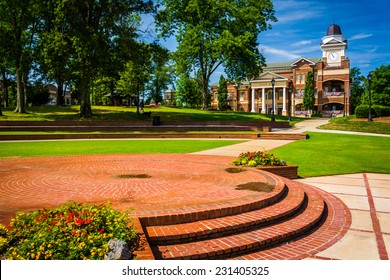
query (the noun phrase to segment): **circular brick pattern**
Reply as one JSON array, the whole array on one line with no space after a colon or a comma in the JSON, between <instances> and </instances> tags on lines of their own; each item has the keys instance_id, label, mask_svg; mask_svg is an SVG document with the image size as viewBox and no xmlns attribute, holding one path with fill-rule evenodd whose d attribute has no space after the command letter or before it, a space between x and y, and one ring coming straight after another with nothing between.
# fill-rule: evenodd
<instances>
[{"instance_id":1,"label":"circular brick pattern","mask_svg":"<svg viewBox=\"0 0 390 280\"><path fill-rule=\"evenodd\" d=\"M245 172L233 173L226 171L230 164L230 158L190 155L114 155L16 158L0 160L1 179L0 184L0 215L4 221L7 211L13 213L18 210L26 211L44 207L52 207L72 200L82 202L103 203L109 200L116 209L127 209L132 208L134 213L140 214L152 211L162 212L177 209L210 207L214 205L243 201L260 196L264 193L247 190L237 190L236 186L244 183L257 182L275 187L276 181L271 177L255 170L246 170Z\"/></svg>"}]
</instances>

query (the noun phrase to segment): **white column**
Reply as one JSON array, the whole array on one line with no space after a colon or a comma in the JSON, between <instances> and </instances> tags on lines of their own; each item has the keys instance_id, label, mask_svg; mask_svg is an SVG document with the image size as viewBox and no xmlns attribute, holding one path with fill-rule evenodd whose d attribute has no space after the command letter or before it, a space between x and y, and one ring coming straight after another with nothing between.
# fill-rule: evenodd
<instances>
[{"instance_id":1,"label":"white column","mask_svg":"<svg viewBox=\"0 0 390 280\"><path fill-rule=\"evenodd\" d=\"M252 88L252 99L251 97L252 101L252 105L251 112L254 113L255 111L255 90L256 89Z\"/></svg>"},{"instance_id":2,"label":"white column","mask_svg":"<svg viewBox=\"0 0 390 280\"><path fill-rule=\"evenodd\" d=\"M262 88L262 108L261 113L264 114L266 113L266 103L265 92L265 88Z\"/></svg>"},{"instance_id":3,"label":"white column","mask_svg":"<svg viewBox=\"0 0 390 280\"><path fill-rule=\"evenodd\" d=\"M277 102L278 104L276 97L276 88L274 85L273 90L274 106L273 111L274 109L274 114L277 115Z\"/></svg>"},{"instance_id":4,"label":"white column","mask_svg":"<svg viewBox=\"0 0 390 280\"><path fill-rule=\"evenodd\" d=\"M285 114L286 116L286 87L283 87L283 112L282 110L284 116Z\"/></svg>"}]
</instances>

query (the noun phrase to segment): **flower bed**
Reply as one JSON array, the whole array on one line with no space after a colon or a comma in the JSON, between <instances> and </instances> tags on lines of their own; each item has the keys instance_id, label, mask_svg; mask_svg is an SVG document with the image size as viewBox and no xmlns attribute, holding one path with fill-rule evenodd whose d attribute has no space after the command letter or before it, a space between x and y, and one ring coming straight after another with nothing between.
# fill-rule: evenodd
<instances>
[{"instance_id":1,"label":"flower bed","mask_svg":"<svg viewBox=\"0 0 390 280\"><path fill-rule=\"evenodd\" d=\"M88 204L71 202L54 209L43 209L35 211L29 214L19 213L11 221L7 227L0 225L0 254L5 254L7 259L47 259L60 260L67 259L71 260L86 259L103 259L108 250L108 241L115 238L131 244L136 238L136 233L128 218L128 213L117 211L111 208L109 203L97 206Z\"/></svg>"},{"instance_id":2,"label":"flower bed","mask_svg":"<svg viewBox=\"0 0 390 280\"><path fill-rule=\"evenodd\" d=\"M233 161L233 165L238 166L243 166L254 167L274 174L280 176L290 179L295 179L299 176L297 174L298 166L290 166L286 164L286 162L278 158L274 154L263 151L258 151L256 152L249 152L241 153L238 158Z\"/></svg>"}]
</instances>

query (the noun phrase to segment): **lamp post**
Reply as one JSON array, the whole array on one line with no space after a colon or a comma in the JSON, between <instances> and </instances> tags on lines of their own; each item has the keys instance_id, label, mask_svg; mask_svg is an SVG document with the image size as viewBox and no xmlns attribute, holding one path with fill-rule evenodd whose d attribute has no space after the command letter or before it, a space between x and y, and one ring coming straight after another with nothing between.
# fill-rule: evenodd
<instances>
[{"instance_id":1,"label":"lamp post","mask_svg":"<svg viewBox=\"0 0 390 280\"><path fill-rule=\"evenodd\" d=\"M271 121L274 122L275 120L275 116L274 112L275 106L274 107L275 99L275 93L274 91L275 81L273 77L271 81L272 89L272 106L271 117Z\"/></svg>"},{"instance_id":2,"label":"lamp post","mask_svg":"<svg viewBox=\"0 0 390 280\"><path fill-rule=\"evenodd\" d=\"M369 103L369 107L368 118L368 122L372 122L371 105L371 87L372 75L370 71L367 77L368 81L368 87Z\"/></svg>"}]
</instances>

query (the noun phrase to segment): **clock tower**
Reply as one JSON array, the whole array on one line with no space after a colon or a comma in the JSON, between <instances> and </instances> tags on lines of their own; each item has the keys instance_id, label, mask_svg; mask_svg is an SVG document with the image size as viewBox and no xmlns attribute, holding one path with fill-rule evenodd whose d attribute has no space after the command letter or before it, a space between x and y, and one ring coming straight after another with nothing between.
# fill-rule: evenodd
<instances>
[{"instance_id":1,"label":"clock tower","mask_svg":"<svg viewBox=\"0 0 390 280\"><path fill-rule=\"evenodd\" d=\"M322 39L321 47L322 51L322 61L329 67L340 67L343 60L345 60L345 51L348 46L348 42L345 36L342 34L340 26L336 24L333 24L328 27L327 34Z\"/></svg>"}]
</instances>

